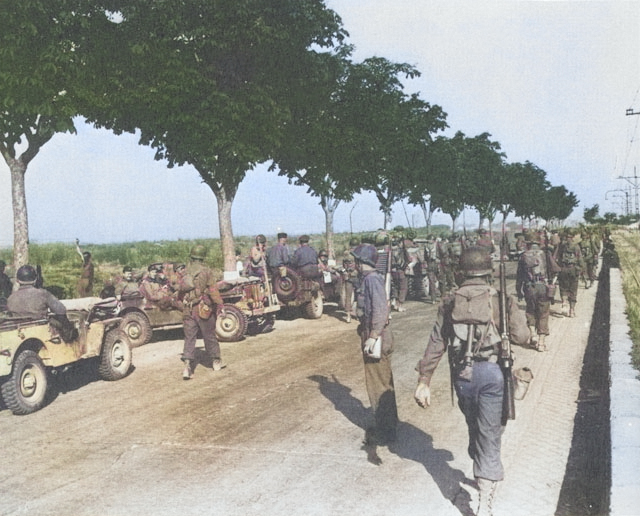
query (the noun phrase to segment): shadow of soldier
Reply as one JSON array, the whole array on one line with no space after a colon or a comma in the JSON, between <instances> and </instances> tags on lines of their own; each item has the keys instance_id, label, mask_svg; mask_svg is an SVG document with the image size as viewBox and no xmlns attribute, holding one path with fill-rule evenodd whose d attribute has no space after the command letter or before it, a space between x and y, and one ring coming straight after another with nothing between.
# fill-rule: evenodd
<instances>
[{"instance_id":1,"label":"shadow of soldier","mask_svg":"<svg viewBox=\"0 0 640 516\"><path fill-rule=\"evenodd\" d=\"M462 471L452 468L449 464L453 459L453 455L450 451L434 448L432 437L412 424L400 420L397 430L397 440L387 445L389 452L403 459L407 459L421 464L433 479L443 496L448 500L465 516L475 514L471 509L471 498L468 491L462 485L474 486L474 482L466 477ZM340 383L335 376L328 378L322 375L313 375L307 378L317 383L322 395L332 402L336 410L340 412L352 423L365 431L362 449L367 453L367 461L379 466L382 462L377 453L377 446L367 442L367 430L373 417L371 409L364 406L362 402L351 394L351 389Z\"/></svg>"}]
</instances>

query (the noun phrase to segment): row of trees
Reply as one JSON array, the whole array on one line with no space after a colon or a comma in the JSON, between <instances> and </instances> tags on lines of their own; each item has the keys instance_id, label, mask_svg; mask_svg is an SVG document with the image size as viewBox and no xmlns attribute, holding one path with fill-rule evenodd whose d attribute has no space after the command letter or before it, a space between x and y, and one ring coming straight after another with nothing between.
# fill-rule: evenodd
<instances>
[{"instance_id":1,"label":"row of trees","mask_svg":"<svg viewBox=\"0 0 640 516\"><path fill-rule=\"evenodd\" d=\"M438 134L448 127L443 109L405 91L403 81L420 75L415 67L378 57L355 62L340 17L320 0L26 0L0 3L4 28L0 38L0 151L10 168L14 221L14 265L28 263L28 223L24 179L29 163L56 132L75 132L74 121L78 117L118 133L140 131L140 143L154 148L158 160L166 160L169 166L191 164L216 196L225 269L235 268L231 208L239 185L255 164L270 162L272 170L307 188L325 210L328 246L332 252L333 216L338 205L363 191L375 191L387 225L393 203L404 198L423 209L427 225L438 208L455 220L465 206L476 208L483 219L494 220L495 215L565 219L577 204L575 196L563 187L551 187L545 172L531 163L508 163L498 144L487 133L471 138L459 132L450 138Z\"/></svg>"}]
</instances>

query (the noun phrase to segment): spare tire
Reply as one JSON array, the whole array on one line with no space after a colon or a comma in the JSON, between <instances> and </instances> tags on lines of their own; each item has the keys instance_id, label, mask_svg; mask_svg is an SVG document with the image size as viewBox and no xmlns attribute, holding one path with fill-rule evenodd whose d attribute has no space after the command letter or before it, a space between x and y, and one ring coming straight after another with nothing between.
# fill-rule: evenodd
<instances>
[{"instance_id":1,"label":"spare tire","mask_svg":"<svg viewBox=\"0 0 640 516\"><path fill-rule=\"evenodd\" d=\"M297 296L300 290L300 277L297 272L286 266L286 275L283 276L278 273L274 274L273 281L274 290L281 302L293 301Z\"/></svg>"}]
</instances>

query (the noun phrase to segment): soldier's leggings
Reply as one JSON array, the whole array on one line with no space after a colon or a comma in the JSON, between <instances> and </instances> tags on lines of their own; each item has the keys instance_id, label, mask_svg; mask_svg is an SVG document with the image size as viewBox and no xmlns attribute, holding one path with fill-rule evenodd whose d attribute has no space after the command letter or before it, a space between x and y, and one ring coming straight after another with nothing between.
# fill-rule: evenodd
<instances>
[{"instance_id":1,"label":"soldier's leggings","mask_svg":"<svg viewBox=\"0 0 640 516\"><path fill-rule=\"evenodd\" d=\"M569 302L573 304L577 303L577 296L580 273L577 269L573 270L564 270L559 273L558 280L561 298L568 298Z\"/></svg>"},{"instance_id":2,"label":"soldier's leggings","mask_svg":"<svg viewBox=\"0 0 640 516\"><path fill-rule=\"evenodd\" d=\"M468 427L469 439L468 452L473 461L474 476L500 482L504 476L503 466L501 462L502 411L504 384L504 377L499 365L492 362L484 362L474 362L472 380L468 381L459 379L455 381L455 388L458 398L458 404L464 415Z\"/></svg>"},{"instance_id":3,"label":"soldier's leggings","mask_svg":"<svg viewBox=\"0 0 640 516\"><path fill-rule=\"evenodd\" d=\"M546 287L544 296L537 294L534 286L529 287L525 287L524 293L526 304L526 311L525 313L528 326L535 326L538 335L549 335L549 326L550 302L546 295Z\"/></svg>"}]
</instances>

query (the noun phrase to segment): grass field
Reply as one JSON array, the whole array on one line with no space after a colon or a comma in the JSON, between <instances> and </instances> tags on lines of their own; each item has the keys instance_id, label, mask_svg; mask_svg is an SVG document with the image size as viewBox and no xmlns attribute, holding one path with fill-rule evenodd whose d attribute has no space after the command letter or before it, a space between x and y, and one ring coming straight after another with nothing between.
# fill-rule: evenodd
<instances>
[{"instance_id":1,"label":"grass field","mask_svg":"<svg viewBox=\"0 0 640 516\"><path fill-rule=\"evenodd\" d=\"M640 234L636 231L617 230L613 235L613 238L620 261L620 265L622 273L624 292L627 304L627 315L629 322L631 337L633 341L632 360L635 368L640 370Z\"/></svg>"}]
</instances>

